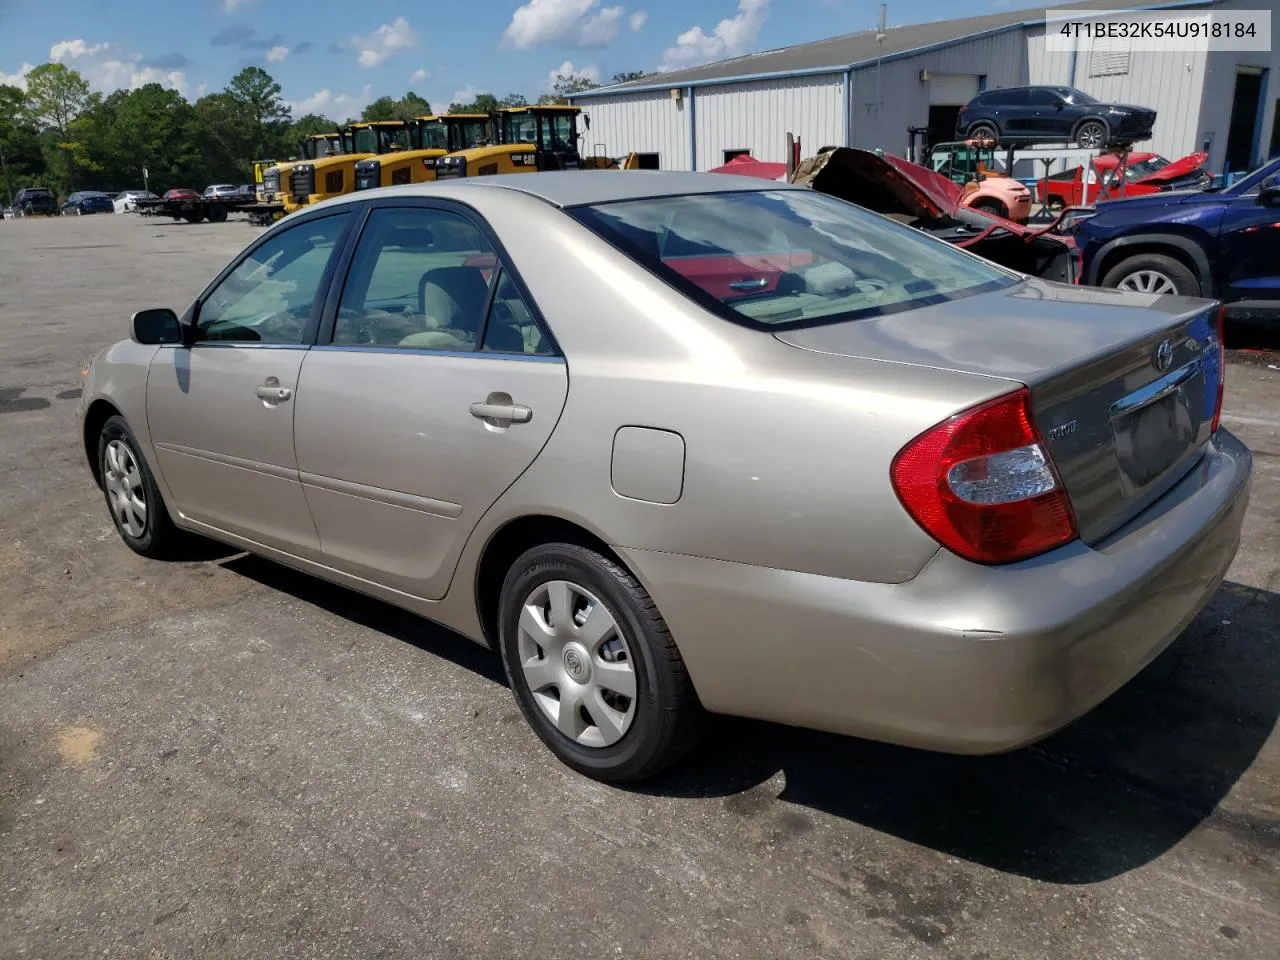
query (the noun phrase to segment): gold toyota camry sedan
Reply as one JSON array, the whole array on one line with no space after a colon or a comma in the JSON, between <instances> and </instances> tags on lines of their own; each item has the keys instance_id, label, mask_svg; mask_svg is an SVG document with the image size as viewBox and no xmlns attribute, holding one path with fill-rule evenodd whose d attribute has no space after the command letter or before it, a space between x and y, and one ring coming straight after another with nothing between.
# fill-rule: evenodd
<instances>
[{"instance_id":1,"label":"gold toyota camry sedan","mask_svg":"<svg viewBox=\"0 0 1280 960\"><path fill-rule=\"evenodd\" d=\"M1220 424L1224 368L1220 311L1213 301L1068 287L1020 276L857 206L787 184L705 174L570 171L365 191L285 218L256 239L181 314L164 307L134 315L131 335L95 357L79 404L86 458L124 543L149 558L170 554L189 535L213 538L417 612L498 650L525 718L559 759L591 777L618 782L648 777L688 751L707 712L754 717L943 751L995 753L1040 739L1092 708L1159 654L1209 600L1236 553L1251 475L1251 453Z\"/></svg>"}]
</instances>

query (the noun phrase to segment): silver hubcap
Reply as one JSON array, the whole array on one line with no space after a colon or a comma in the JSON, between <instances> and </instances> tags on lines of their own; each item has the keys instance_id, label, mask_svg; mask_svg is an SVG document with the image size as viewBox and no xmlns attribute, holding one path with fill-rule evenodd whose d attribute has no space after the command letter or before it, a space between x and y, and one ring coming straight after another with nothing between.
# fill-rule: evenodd
<instances>
[{"instance_id":1,"label":"silver hubcap","mask_svg":"<svg viewBox=\"0 0 1280 960\"><path fill-rule=\"evenodd\" d=\"M1091 124L1081 129L1079 139L1080 145L1091 148L1100 146L1103 138L1101 129L1095 124Z\"/></svg>"},{"instance_id":2,"label":"silver hubcap","mask_svg":"<svg viewBox=\"0 0 1280 960\"><path fill-rule=\"evenodd\" d=\"M594 595L574 583L558 580L539 585L527 597L522 607L518 632L518 653L523 675L540 710L559 731L583 746L602 747L618 742L634 721L637 682L629 647L612 614Z\"/></svg>"},{"instance_id":3,"label":"silver hubcap","mask_svg":"<svg viewBox=\"0 0 1280 960\"><path fill-rule=\"evenodd\" d=\"M145 532L147 509L140 470L135 456L123 440L113 440L108 443L105 454L105 484L111 508L120 527L131 537L140 537Z\"/></svg>"},{"instance_id":4,"label":"silver hubcap","mask_svg":"<svg viewBox=\"0 0 1280 960\"><path fill-rule=\"evenodd\" d=\"M1138 270L1124 277L1118 284L1118 289L1151 294L1177 294L1177 289L1172 280L1166 275L1155 270Z\"/></svg>"}]
</instances>

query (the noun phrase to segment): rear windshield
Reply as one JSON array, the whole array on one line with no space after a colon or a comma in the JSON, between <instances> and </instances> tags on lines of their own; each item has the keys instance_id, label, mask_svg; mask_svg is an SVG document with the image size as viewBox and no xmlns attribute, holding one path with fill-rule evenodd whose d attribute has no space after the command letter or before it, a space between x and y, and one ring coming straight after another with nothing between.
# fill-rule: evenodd
<instances>
[{"instance_id":1,"label":"rear windshield","mask_svg":"<svg viewBox=\"0 0 1280 960\"><path fill-rule=\"evenodd\" d=\"M1018 276L922 233L835 198L804 190L722 193L624 201L572 208L569 212L590 229L697 302L732 321L757 328L778 329L876 316L936 304L1018 283Z\"/></svg>"},{"instance_id":2,"label":"rear windshield","mask_svg":"<svg viewBox=\"0 0 1280 960\"><path fill-rule=\"evenodd\" d=\"M46 188L27 188L24 192L25 196L38 197L44 197L53 196L50 190Z\"/></svg>"}]
</instances>

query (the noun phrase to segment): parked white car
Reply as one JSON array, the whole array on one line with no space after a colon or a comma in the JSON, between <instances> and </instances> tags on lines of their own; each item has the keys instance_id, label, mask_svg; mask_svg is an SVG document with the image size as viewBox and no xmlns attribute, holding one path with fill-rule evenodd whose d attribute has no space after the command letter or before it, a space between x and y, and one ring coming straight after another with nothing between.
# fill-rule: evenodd
<instances>
[{"instance_id":1,"label":"parked white car","mask_svg":"<svg viewBox=\"0 0 1280 960\"><path fill-rule=\"evenodd\" d=\"M214 184L206 187L203 196L207 198L213 198L234 199L239 197L239 190L237 186L232 184Z\"/></svg>"},{"instance_id":2,"label":"parked white car","mask_svg":"<svg viewBox=\"0 0 1280 960\"><path fill-rule=\"evenodd\" d=\"M114 209L115 213L137 212L137 201L141 199L147 200L152 199L158 199L154 193L146 190L127 190L118 194L114 199Z\"/></svg>"}]
</instances>

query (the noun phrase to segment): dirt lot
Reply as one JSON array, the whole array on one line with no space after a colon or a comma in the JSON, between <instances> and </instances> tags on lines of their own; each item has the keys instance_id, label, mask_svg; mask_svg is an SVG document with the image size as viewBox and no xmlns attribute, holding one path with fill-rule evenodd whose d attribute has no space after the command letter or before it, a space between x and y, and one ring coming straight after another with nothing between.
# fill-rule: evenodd
<instances>
[{"instance_id":1,"label":"dirt lot","mask_svg":"<svg viewBox=\"0 0 1280 960\"><path fill-rule=\"evenodd\" d=\"M120 543L84 467L72 415L84 362L125 331L130 311L152 305L183 306L256 230L241 222L200 226L106 216L0 224L0 957L627 957L1074 958L1094 960L1280 956L1280 369L1280 354L1232 353L1225 422L1256 451L1255 485L1244 543L1225 587L1170 651L1096 712L1040 746L998 758L956 759L740 721L722 721L709 745L675 775L635 792L600 787L559 766L524 725L490 654L409 615L250 558L222 555L170 566L140 560Z\"/></svg>"}]
</instances>

